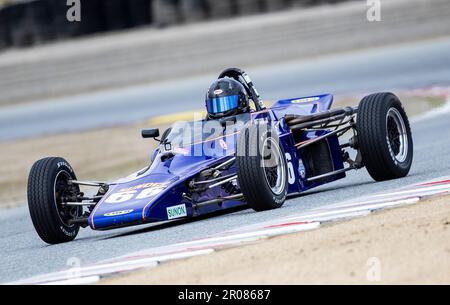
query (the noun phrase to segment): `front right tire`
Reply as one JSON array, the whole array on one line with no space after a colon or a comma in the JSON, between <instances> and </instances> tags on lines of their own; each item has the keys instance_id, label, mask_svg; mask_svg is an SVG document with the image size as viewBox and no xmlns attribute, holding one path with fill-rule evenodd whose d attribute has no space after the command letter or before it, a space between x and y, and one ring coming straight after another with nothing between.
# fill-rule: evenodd
<instances>
[{"instance_id":1,"label":"front right tire","mask_svg":"<svg viewBox=\"0 0 450 305\"><path fill-rule=\"evenodd\" d=\"M27 193L28 199L28 205L31 218L36 231L42 240L49 244L57 244L72 241L77 236L79 229L79 225L72 225L68 223L70 219L81 216L82 208L78 207L66 207L62 205L63 197L75 192L79 191L78 186L69 185L68 180L76 180L76 176L71 166L65 159L57 157L51 157L42 159L36 162L31 169L29 176Z\"/></svg>"}]
</instances>

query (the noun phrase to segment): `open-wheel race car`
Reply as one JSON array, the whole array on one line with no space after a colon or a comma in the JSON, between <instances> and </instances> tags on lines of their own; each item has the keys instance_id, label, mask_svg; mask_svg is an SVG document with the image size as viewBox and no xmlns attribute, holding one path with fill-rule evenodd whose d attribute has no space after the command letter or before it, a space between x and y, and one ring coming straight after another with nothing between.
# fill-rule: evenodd
<instances>
[{"instance_id":1,"label":"open-wheel race car","mask_svg":"<svg viewBox=\"0 0 450 305\"><path fill-rule=\"evenodd\" d=\"M161 135L158 129L146 129L142 131L143 138L153 138L161 143L151 155L151 165L124 178L113 182L79 181L69 163L61 157L52 157L39 160L31 168L28 185L28 201L31 217L36 231L45 242L53 244L71 241L77 236L80 227L89 227L95 230L104 230L140 224L192 217L243 205L247 205L257 211L280 208L288 196L346 177L346 172L364 167L377 182L407 176L411 166L413 157L413 143L408 119L399 99L393 93L377 93L364 97L357 107L330 109L333 101L333 96L328 94L280 100L267 109L248 75L240 69L232 68L223 71L208 92L206 102L208 115L197 121L176 123ZM91 195L81 191L80 187L95 187Z\"/></svg>"}]
</instances>

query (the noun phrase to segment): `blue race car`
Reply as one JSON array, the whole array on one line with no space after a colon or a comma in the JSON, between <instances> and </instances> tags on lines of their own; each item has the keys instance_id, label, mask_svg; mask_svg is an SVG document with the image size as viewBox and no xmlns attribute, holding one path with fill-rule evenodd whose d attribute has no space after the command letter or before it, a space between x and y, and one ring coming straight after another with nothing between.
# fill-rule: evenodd
<instances>
[{"instance_id":1,"label":"blue race car","mask_svg":"<svg viewBox=\"0 0 450 305\"><path fill-rule=\"evenodd\" d=\"M364 167L377 182L407 176L411 166L413 157L413 143L408 119L399 99L393 93L377 93L364 97L358 106L330 110L334 97L328 94L280 100L266 109L250 77L241 69L231 68L222 72L217 80L210 87L206 96L207 116L192 122L177 122L159 137L159 129L146 129L141 132L143 137L156 139L160 144L151 156L151 165L127 177L111 183L79 181L69 163L62 158L56 157L41 159L34 164L29 175L28 190L28 204L34 226L41 239L50 244L72 241L77 235L80 227L90 227L95 230L104 230L134 225L193 217L238 206L247 205L257 211L280 208L288 195L300 193L310 189L345 177L347 171ZM90 196L81 191L80 186L96 187L95 191Z\"/></svg>"}]
</instances>

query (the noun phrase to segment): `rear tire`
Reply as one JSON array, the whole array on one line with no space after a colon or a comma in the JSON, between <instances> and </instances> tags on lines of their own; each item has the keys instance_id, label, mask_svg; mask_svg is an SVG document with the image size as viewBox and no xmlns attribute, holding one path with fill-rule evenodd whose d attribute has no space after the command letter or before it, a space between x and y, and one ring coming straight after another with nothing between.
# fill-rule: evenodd
<instances>
[{"instance_id":1,"label":"rear tire","mask_svg":"<svg viewBox=\"0 0 450 305\"><path fill-rule=\"evenodd\" d=\"M381 181L404 177L409 173L412 164L413 156L413 143L409 121L400 101L397 96L391 93L376 93L363 98L358 107L357 127L358 137L358 144L363 162L372 178L377 181Z\"/></svg>"},{"instance_id":2,"label":"rear tire","mask_svg":"<svg viewBox=\"0 0 450 305\"><path fill-rule=\"evenodd\" d=\"M31 217L34 226L38 234L42 240L49 244L56 244L71 241L77 236L80 227L76 225L70 225L66 222L71 218L81 216L82 209L78 207L63 207L61 204L61 198L69 188L67 184L67 180L76 180L76 176L72 168L67 161L62 158L54 157L38 160L33 166L30 172L28 182L28 204ZM75 188L79 191L78 186L70 186Z\"/></svg>"},{"instance_id":3,"label":"rear tire","mask_svg":"<svg viewBox=\"0 0 450 305\"><path fill-rule=\"evenodd\" d=\"M256 211L261 211L273 209L281 207L285 201L287 193L288 187L287 166L284 151L279 141L278 136L275 130L269 126L263 125L250 125L242 130L237 143L237 153L236 158L237 172L239 185L248 205Z\"/></svg>"}]
</instances>

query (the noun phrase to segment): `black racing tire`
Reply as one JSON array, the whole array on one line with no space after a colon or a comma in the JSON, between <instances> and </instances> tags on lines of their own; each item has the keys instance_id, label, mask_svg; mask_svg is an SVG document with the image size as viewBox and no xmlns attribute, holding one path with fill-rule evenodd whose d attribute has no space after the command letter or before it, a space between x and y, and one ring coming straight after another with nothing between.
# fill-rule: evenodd
<instances>
[{"instance_id":1,"label":"black racing tire","mask_svg":"<svg viewBox=\"0 0 450 305\"><path fill-rule=\"evenodd\" d=\"M283 148L280 144L278 136L275 130L269 126L263 124L261 125L249 125L242 130L239 136L237 144L236 162L238 182L245 199L249 206L256 211L263 211L282 207L287 195L288 187L287 164ZM262 166L266 162L264 156L276 156L272 159L277 159L278 161L272 162L274 166ZM272 148L262 149L265 144L267 144Z\"/></svg>"},{"instance_id":2,"label":"black racing tire","mask_svg":"<svg viewBox=\"0 0 450 305\"><path fill-rule=\"evenodd\" d=\"M82 208L68 208L62 207L60 200L61 194L66 189L67 179L76 180L76 176L72 168L68 162L62 158L56 157L48 157L40 160L36 162L31 169L28 180L28 206L32 221L36 231L42 240L49 244L57 244L72 241L77 236L79 229L79 225L68 225L67 221L71 217L65 216L71 212L77 216L81 216Z\"/></svg>"},{"instance_id":3,"label":"black racing tire","mask_svg":"<svg viewBox=\"0 0 450 305\"><path fill-rule=\"evenodd\" d=\"M377 181L382 181L404 177L409 173L413 159L413 141L409 121L405 111L398 97L392 93L377 93L364 97L361 101L358 108L357 126L358 142L358 146L362 157L362 161L372 178Z\"/></svg>"}]
</instances>

